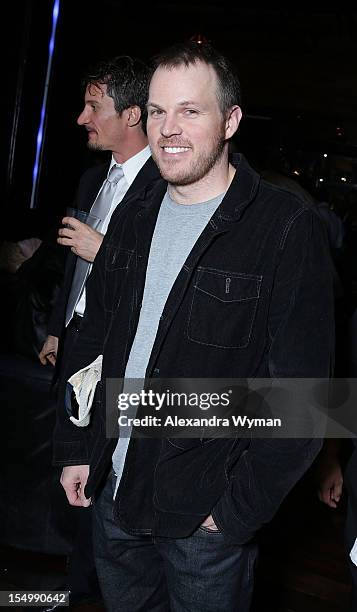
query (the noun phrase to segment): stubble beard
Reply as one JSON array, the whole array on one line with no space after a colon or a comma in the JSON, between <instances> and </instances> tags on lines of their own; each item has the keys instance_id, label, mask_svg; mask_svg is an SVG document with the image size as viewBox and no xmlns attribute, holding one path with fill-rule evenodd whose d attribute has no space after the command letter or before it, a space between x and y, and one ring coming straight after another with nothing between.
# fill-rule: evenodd
<instances>
[{"instance_id":1,"label":"stubble beard","mask_svg":"<svg viewBox=\"0 0 357 612\"><path fill-rule=\"evenodd\" d=\"M173 168L161 167L159 157L152 149L152 155L154 160L159 168L162 177L172 185L177 186L182 186L194 184L205 177L219 161L223 153L226 142L224 135L224 126L221 131L212 141L212 144L208 151L204 151L196 161L195 159L193 166L188 169L184 169L176 172L173 164Z\"/></svg>"},{"instance_id":2,"label":"stubble beard","mask_svg":"<svg viewBox=\"0 0 357 612\"><path fill-rule=\"evenodd\" d=\"M87 148L92 151L95 152L99 151L103 151L104 149L102 145L98 143L95 142L95 143L88 141L87 144Z\"/></svg>"}]
</instances>

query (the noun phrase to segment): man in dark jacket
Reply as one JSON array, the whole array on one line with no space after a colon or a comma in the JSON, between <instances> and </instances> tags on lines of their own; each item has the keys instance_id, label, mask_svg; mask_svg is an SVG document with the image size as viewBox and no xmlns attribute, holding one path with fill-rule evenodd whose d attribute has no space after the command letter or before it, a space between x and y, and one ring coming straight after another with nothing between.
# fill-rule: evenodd
<instances>
[{"instance_id":1,"label":"man in dark jacket","mask_svg":"<svg viewBox=\"0 0 357 612\"><path fill-rule=\"evenodd\" d=\"M152 153L164 180L141 193L121 224L115 224L103 242L88 283L88 305L79 339L71 361L71 371L78 371L103 355L102 374L91 410L89 425L75 428L68 416L55 432L55 463L64 466L61 481L71 504L85 505L95 499L95 558L107 610L248 611L250 607L256 549L254 538L260 527L271 519L286 495L310 465L320 448L320 441L311 439L184 438L132 437L120 427L119 437L111 438L106 416L118 408L118 396L108 392L107 379L124 378L124 393L130 379L218 379L328 377L333 347L333 299L331 269L325 233L320 221L300 198L262 181L240 154L230 162L227 147L241 120L239 80L228 61L208 45L189 43L172 48L157 59L150 87L148 107L148 136ZM84 426L85 421L72 413L72 419Z\"/></svg>"}]
</instances>

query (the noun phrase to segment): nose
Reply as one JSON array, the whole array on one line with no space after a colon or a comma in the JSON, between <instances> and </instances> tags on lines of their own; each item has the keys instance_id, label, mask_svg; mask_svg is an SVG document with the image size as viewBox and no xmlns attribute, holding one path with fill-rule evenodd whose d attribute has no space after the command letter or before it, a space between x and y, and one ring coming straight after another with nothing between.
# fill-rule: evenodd
<instances>
[{"instance_id":1,"label":"nose","mask_svg":"<svg viewBox=\"0 0 357 612\"><path fill-rule=\"evenodd\" d=\"M182 129L179 123L178 118L175 114L171 114L167 113L161 125L161 134L165 137L170 137L174 135L182 134Z\"/></svg>"},{"instance_id":2,"label":"nose","mask_svg":"<svg viewBox=\"0 0 357 612\"><path fill-rule=\"evenodd\" d=\"M85 106L84 108L80 114L77 119L77 124L79 125L83 125L89 122L89 115L88 110Z\"/></svg>"}]
</instances>

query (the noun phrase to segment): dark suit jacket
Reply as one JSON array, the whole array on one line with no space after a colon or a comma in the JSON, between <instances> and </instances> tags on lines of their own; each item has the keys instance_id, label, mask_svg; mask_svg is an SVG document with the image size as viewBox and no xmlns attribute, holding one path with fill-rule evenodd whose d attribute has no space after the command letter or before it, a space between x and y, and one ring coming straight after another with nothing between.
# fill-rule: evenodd
<instances>
[{"instance_id":1,"label":"dark suit jacket","mask_svg":"<svg viewBox=\"0 0 357 612\"><path fill-rule=\"evenodd\" d=\"M59 337L61 336L64 330L66 309L73 278L77 257L69 249L66 265L63 283L57 299L54 305L48 325L48 334ZM73 206L81 210L90 211L99 190L107 175L109 162L90 168L81 177L75 200ZM159 179L160 175L157 167L150 157L139 172L132 184L126 193L122 201L113 214L108 229L109 233L111 227L117 220L124 211L126 203L135 192L139 191L149 184Z\"/></svg>"}]
</instances>

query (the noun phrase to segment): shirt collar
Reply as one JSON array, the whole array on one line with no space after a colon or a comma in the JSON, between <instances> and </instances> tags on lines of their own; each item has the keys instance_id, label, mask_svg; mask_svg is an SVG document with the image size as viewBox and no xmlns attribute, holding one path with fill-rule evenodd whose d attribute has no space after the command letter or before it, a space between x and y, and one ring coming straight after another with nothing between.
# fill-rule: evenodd
<instances>
[{"instance_id":1,"label":"shirt collar","mask_svg":"<svg viewBox=\"0 0 357 612\"><path fill-rule=\"evenodd\" d=\"M146 147L137 153L122 164L117 164L117 163L112 155L110 166L108 172L108 176L111 169L114 165L117 165L123 169L124 176L127 184L130 188L138 173L151 155L151 151L148 145Z\"/></svg>"}]
</instances>

